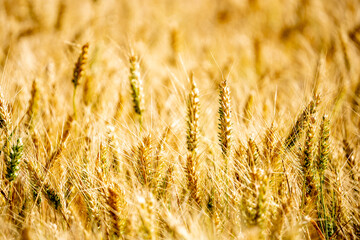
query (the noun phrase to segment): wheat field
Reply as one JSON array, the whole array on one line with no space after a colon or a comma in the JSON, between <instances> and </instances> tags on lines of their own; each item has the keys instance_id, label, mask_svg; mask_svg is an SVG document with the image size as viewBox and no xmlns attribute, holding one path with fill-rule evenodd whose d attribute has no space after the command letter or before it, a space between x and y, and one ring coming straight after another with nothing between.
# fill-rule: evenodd
<instances>
[{"instance_id":1,"label":"wheat field","mask_svg":"<svg viewBox=\"0 0 360 240\"><path fill-rule=\"evenodd\" d=\"M0 0L0 159L0 239L294 239L360 239L360 2L355 0L115 0Z\"/></svg>"}]
</instances>

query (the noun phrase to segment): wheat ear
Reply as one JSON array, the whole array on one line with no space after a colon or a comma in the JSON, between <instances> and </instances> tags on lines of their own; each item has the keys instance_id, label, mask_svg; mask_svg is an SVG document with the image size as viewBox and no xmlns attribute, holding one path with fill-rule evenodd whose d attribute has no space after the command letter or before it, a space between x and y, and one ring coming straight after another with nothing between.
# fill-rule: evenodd
<instances>
[{"instance_id":1,"label":"wheat ear","mask_svg":"<svg viewBox=\"0 0 360 240\"><path fill-rule=\"evenodd\" d=\"M223 156L227 159L229 157L231 149L231 137L232 133L231 112L230 90L227 83L227 82L226 78L220 85L219 114L219 139L222 152Z\"/></svg>"},{"instance_id":2,"label":"wheat ear","mask_svg":"<svg viewBox=\"0 0 360 240\"><path fill-rule=\"evenodd\" d=\"M142 80L140 76L140 68L139 61L137 56L133 54L132 53L129 59L130 65L130 73L129 77L132 93L134 108L135 113L137 114L139 118L140 126L142 126L144 106L144 98L143 91Z\"/></svg>"},{"instance_id":3,"label":"wheat ear","mask_svg":"<svg viewBox=\"0 0 360 240\"><path fill-rule=\"evenodd\" d=\"M110 238L114 237L118 238L123 235L126 221L123 215L124 213L124 209L126 205L124 200L123 199L123 195L121 191L117 191L113 186L109 186L108 189L108 194L106 203L107 203L108 208L108 212L111 218L111 227L109 232Z\"/></svg>"},{"instance_id":4,"label":"wheat ear","mask_svg":"<svg viewBox=\"0 0 360 240\"><path fill-rule=\"evenodd\" d=\"M73 97L73 104L74 116L75 120L77 120L76 101L76 92L77 88L80 83L81 77L84 75L85 71L85 66L87 62L88 56L88 51L89 45L87 42L84 46L83 44L81 55L79 56L74 68L72 82L74 86Z\"/></svg>"},{"instance_id":5,"label":"wheat ear","mask_svg":"<svg viewBox=\"0 0 360 240\"><path fill-rule=\"evenodd\" d=\"M328 160L329 154L329 141L330 131L329 127L330 123L329 117L326 115L324 115L321 123L320 130L320 135L318 153L317 163L317 167L320 176L323 176L324 172L327 167Z\"/></svg>"},{"instance_id":6,"label":"wheat ear","mask_svg":"<svg viewBox=\"0 0 360 240\"><path fill-rule=\"evenodd\" d=\"M144 137L140 144L138 148L138 155L137 168L138 178L141 184L145 186L149 186L150 182L151 183L153 171L152 167L151 156L152 152L151 135Z\"/></svg>"},{"instance_id":7,"label":"wheat ear","mask_svg":"<svg viewBox=\"0 0 360 240\"><path fill-rule=\"evenodd\" d=\"M244 109L244 121L247 126L251 120L253 116L254 100L254 94L252 93L251 92L246 102Z\"/></svg>"},{"instance_id":8,"label":"wheat ear","mask_svg":"<svg viewBox=\"0 0 360 240\"><path fill-rule=\"evenodd\" d=\"M196 203L200 205L201 201L198 188L198 160L197 151L198 151L197 147L199 135L199 91L197 87L192 73L190 77L191 90L188 97L187 107L188 111L187 130L187 145L188 153L186 165L185 170L187 178L188 186L192 199L196 201Z\"/></svg>"},{"instance_id":9,"label":"wheat ear","mask_svg":"<svg viewBox=\"0 0 360 240\"><path fill-rule=\"evenodd\" d=\"M19 169L19 164L22 156L23 148L23 144L21 140L21 138L19 138L16 144L12 146L12 147L8 156L6 156L7 161L6 162L6 176L5 176L9 182L10 183L17 177Z\"/></svg>"},{"instance_id":10,"label":"wheat ear","mask_svg":"<svg viewBox=\"0 0 360 240\"><path fill-rule=\"evenodd\" d=\"M308 130L307 130L305 143L303 155L302 170L304 178L304 185L303 190L304 188L303 197L303 204L307 204L309 199L310 200L317 194L313 173L314 156L314 152L315 142L314 144L315 136L315 129L314 131L315 123L315 116L310 116L307 125L308 123Z\"/></svg>"},{"instance_id":11,"label":"wheat ear","mask_svg":"<svg viewBox=\"0 0 360 240\"><path fill-rule=\"evenodd\" d=\"M0 129L1 127L4 131L7 138L9 136L9 132L11 123L10 111L9 113L7 102L6 102L4 97L1 91L0 94Z\"/></svg>"},{"instance_id":12,"label":"wheat ear","mask_svg":"<svg viewBox=\"0 0 360 240\"><path fill-rule=\"evenodd\" d=\"M327 236L329 236L329 232L331 228L328 216L326 209L326 205L324 195L324 173L327 167L328 162L329 150L329 141L330 131L329 127L330 123L328 116L324 115L321 123L320 130L320 136L318 146L318 153L316 165L317 165L317 171L319 175L319 206L318 213L320 224L321 229L322 227L322 232Z\"/></svg>"},{"instance_id":13,"label":"wheat ear","mask_svg":"<svg viewBox=\"0 0 360 240\"><path fill-rule=\"evenodd\" d=\"M306 124L310 116L314 114L316 112L316 108L319 103L320 99L319 95L316 95L315 97L304 110L301 115L297 118L297 120L290 133L286 139L285 142L285 146L287 150L290 150L300 138L306 126Z\"/></svg>"}]
</instances>

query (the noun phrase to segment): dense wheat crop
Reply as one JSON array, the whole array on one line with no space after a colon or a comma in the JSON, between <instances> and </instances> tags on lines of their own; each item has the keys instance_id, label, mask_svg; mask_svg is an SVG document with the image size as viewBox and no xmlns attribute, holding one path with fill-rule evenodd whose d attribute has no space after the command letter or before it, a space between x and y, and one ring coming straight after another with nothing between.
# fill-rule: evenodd
<instances>
[{"instance_id":1,"label":"dense wheat crop","mask_svg":"<svg viewBox=\"0 0 360 240\"><path fill-rule=\"evenodd\" d=\"M315 239L358 239L360 235L360 2L354 0L94 0L0 0L0 219L0 239Z\"/></svg>"}]
</instances>

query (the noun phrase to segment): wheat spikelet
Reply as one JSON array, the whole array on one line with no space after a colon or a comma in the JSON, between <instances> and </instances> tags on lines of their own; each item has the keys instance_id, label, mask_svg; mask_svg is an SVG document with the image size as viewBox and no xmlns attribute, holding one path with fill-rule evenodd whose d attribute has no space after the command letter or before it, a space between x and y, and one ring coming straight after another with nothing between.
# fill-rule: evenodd
<instances>
[{"instance_id":1,"label":"wheat spikelet","mask_svg":"<svg viewBox=\"0 0 360 240\"><path fill-rule=\"evenodd\" d=\"M156 149L156 156L155 156L157 168L160 169L161 169L160 165L163 163L162 158L163 158L164 148L167 141L169 137L169 134L171 130L171 127L166 127L165 131L163 133Z\"/></svg>"},{"instance_id":2,"label":"wheat spikelet","mask_svg":"<svg viewBox=\"0 0 360 240\"><path fill-rule=\"evenodd\" d=\"M317 171L319 176L319 198L318 200L319 204L318 208L318 212L320 227L322 228L322 232L327 236L332 236L328 234L331 228L332 228L328 217L324 195L324 172L327 167L328 162L329 148L329 138L330 132L329 128L330 122L328 116L324 115L321 122L320 131L320 135L318 147L318 153L317 157L316 162Z\"/></svg>"},{"instance_id":3,"label":"wheat spikelet","mask_svg":"<svg viewBox=\"0 0 360 240\"><path fill-rule=\"evenodd\" d=\"M226 207L225 211L228 217L229 215L229 205L230 199L229 192L229 177L232 173L229 173L229 162L231 154L232 129L231 116L231 107L230 94L230 90L227 84L227 80L225 79L220 83L219 90L219 111L218 109L219 117L219 121L218 126L219 130L218 137L220 142L220 146L222 151L222 156L224 161L222 164L223 168L223 172L224 184L224 191Z\"/></svg>"},{"instance_id":4,"label":"wheat spikelet","mask_svg":"<svg viewBox=\"0 0 360 240\"><path fill-rule=\"evenodd\" d=\"M165 131L164 132L156 149L155 160L155 164L154 169L156 169L155 172L155 177L154 175L152 186L155 186L157 192L158 191L159 191L160 186L163 184L163 180L165 172L164 171L166 167L166 160L165 162L163 158L164 146L168 138L168 136L170 132L170 127L166 127Z\"/></svg>"},{"instance_id":5,"label":"wheat spikelet","mask_svg":"<svg viewBox=\"0 0 360 240\"><path fill-rule=\"evenodd\" d=\"M253 111L254 99L254 95L255 94L251 93L248 98L245 105L244 110L244 121L246 125L250 122L253 116Z\"/></svg>"},{"instance_id":6,"label":"wheat spikelet","mask_svg":"<svg viewBox=\"0 0 360 240\"><path fill-rule=\"evenodd\" d=\"M62 192L63 192L63 196L66 202L66 207L70 207L69 206L74 199L76 195L76 191L74 183L75 179L71 169L68 166L64 169L66 169L64 176L66 177L66 179Z\"/></svg>"},{"instance_id":7,"label":"wheat spikelet","mask_svg":"<svg viewBox=\"0 0 360 240\"><path fill-rule=\"evenodd\" d=\"M222 153L225 159L226 159L230 156L231 148L232 127L231 118L231 107L230 94L230 90L227 84L227 80L225 79L220 85L219 114L219 135L218 133ZM227 162L225 167L227 168Z\"/></svg>"},{"instance_id":8,"label":"wheat spikelet","mask_svg":"<svg viewBox=\"0 0 360 240\"><path fill-rule=\"evenodd\" d=\"M256 226L260 228L260 229L264 229L266 225L266 221L268 212L266 211L267 207L267 203L268 199L267 200L268 182L269 182L268 177L262 169L257 169L255 173L252 174L252 178L247 187L243 189L243 194L241 202L243 210L242 215L243 213L247 226L251 227Z\"/></svg>"},{"instance_id":9,"label":"wheat spikelet","mask_svg":"<svg viewBox=\"0 0 360 240\"><path fill-rule=\"evenodd\" d=\"M267 127L265 134L263 142L264 143L263 154L265 160L268 168L269 169L274 165L272 160L274 159L273 154L274 156L275 144L275 140L274 125L272 124L268 129Z\"/></svg>"},{"instance_id":10,"label":"wheat spikelet","mask_svg":"<svg viewBox=\"0 0 360 240\"><path fill-rule=\"evenodd\" d=\"M195 155L191 153L187 156L186 168L185 171L187 178L188 188L190 192L191 197L199 206L201 205L201 201L200 194L198 188L198 178L196 169L197 167L197 163L195 163L196 155Z\"/></svg>"},{"instance_id":11,"label":"wheat spikelet","mask_svg":"<svg viewBox=\"0 0 360 240\"><path fill-rule=\"evenodd\" d=\"M198 182L198 160L197 151L198 151L197 147L199 135L199 91L197 87L192 74L191 73L190 80L191 86L191 90L188 97L187 107L188 111L187 130L187 146L188 152L185 170L187 178L188 186L189 191L190 189L190 194L193 200L195 200L197 204L201 205L201 200L199 195Z\"/></svg>"},{"instance_id":12,"label":"wheat spikelet","mask_svg":"<svg viewBox=\"0 0 360 240\"><path fill-rule=\"evenodd\" d=\"M115 190L114 186L109 186L108 189L108 194L106 204L107 202L108 207L108 211L111 218L111 227L109 232L109 236L110 238L114 236L118 238L123 235L126 221L126 216L123 216L125 210L123 209L127 206L123 200L123 194L120 192Z\"/></svg>"},{"instance_id":13,"label":"wheat spikelet","mask_svg":"<svg viewBox=\"0 0 360 240\"><path fill-rule=\"evenodd\" d=\"M35 199L37 202L40 198L40 189L43 194L44 194L46 198L52 205L55 209L56 210L58 210L62 207L60 197L57 193L50 185L46 180L46 175L44 176L39 176L37 172L33 167L31 163L25 161L27 168L32 179L33 179L33 183L35 184L35 188L34 195L36 195Z\"/></svg>"},{"instance_id":14,"label":"wheat spikelet","mask_svg":"<svg viewBox=\"0 0 360 240\"><path fill-rule=\"evenodd\" d=\"M109 165L109 146L103 141L101 141L100 144L100 148L97 156L96 165L97 177L102 181L106 181L108 175Z\"/></svg>"},{"instance_id":15,"label":"wheat spikelet","mask_svg":"<svg viewBox=\"0 0 360 240\"><path fill-rule=\"evenodd\" d=\"M151 158L152 149L151 140L151 136L149 135L145 137L144 137L142 141L140 143L138 149L137 164L136 169L140 183L143 185L148 186L151 182L153 172Z\"/></svg>"},{"instance_id":16,"label":"wheat spikelet","mask_svg":"<svg viewBox=\"0 0 360 240\"><path fill-rule=\"evenodd\" d=\"M82 181L86 183L88 179L88 167L90 155L90 151L91 139L89 136L86 136L85 139L85 144L84 148L83 153L81 164L81 177Z\"/></svg>"},{"instance_id":17,"label":"wheat spikelet","mask_svg":"<svg viewBox=\"0 0 360 240\"><path fill-rule=\"evenodd\" d=\"M130 72L129 79L132 91L133 105L135 113L139 116L140 122L140 126L142 123L142 116L144 109L144 103L143 86L142 80L140 76L140 70L139 61L137 56L133 54L132 53L129 59L130 65Z\"/></svg>"},{"instance_id":18,"label":"wheat spikelet","mask_svg":"<svg viewBox=\"0 0 360 240\"><path fill-rule=\"evenodd\" d=\"M247 152L248 162L250 168L252 172L253 173L255 173L257 171L257 167L259 164L260 159L259 150L256 143L255 142L253 138L254 137L250 137L248 141L248 145L249 147Z\"/></svg>"},{"instance_id":19,"label":"wheat spikelet","mask_svg":"<svg viewBox=\"0 0 360 240\"><path fill-rule=\"evenodd\" d=\"M64 146L70 134L71 128L72 130L73 120L74 120L72 116L70 115L69 114L65 122L63 132L61 136L60 145L63 145Z\"/></svg>"},{"instance_id":20,"label":"wheat spikelet","mask_svg":"<svg viewBox=\"0 0 360 240\"><path fill-rule=\"evenodd\" d=\"M286 149L290 150L300 138L306 125L306 123L311 115L312 115L316 112L316 108L319 103L320 99L319 95L317 95L309 104L304 110L301 115L297 118L297 120L290 133L286 139L285 141L285 145Z\"/></svg>"},{"instance_id":21,"label":"wheat spikelet","mask_svg":"<svg viewBox=\"0 0 360 240\"><path fill-rule=\"evenodd\" d=\"M187 148L189 152L195 152L197 151L197 147L199 135L199 91L193 78L193 75L190 76L191 86L191 91L188 97L187 107L188 111L187 130Z\"/></svg>"},{"instance_id":22,"label":"wheat spikelet","mask_svg":"<svg viewBox=\"0 0 360 240\"><path fill-rule=\"evenodd\" d=\"M77 87L80 83L81 77L84 75L85 71L85 66L87 62L88 56L88 51L89 45L87 42L84 46L83 44L81 55L79 56L74 68L72 82L74 86L73 97L73 107L75 120L77 119L76 102L76 98L75 100L76 95L76 91Z\"/></svg>"},{"instance_id":23,"label":"wheat spikelet","mask_svg":"<svg viewBox=\"0 0 360 240\"><path fill-rule=\"evenodd\" d=\"M115 190L110 187L108 187L108 191L107 204L109 208L109 210L108 210L111 217L112 222L111 227L111 231L110 236L113 234L118 237L120 237L120 220L118 214L120 209L119 208L119 195Z\"/></svg>"},{"instance_id":24,"label":"wheat spikelet","mask_svg":"<svg viewBox=\"0 0 360 240\"><path fill-rule=\"evenodd\" d=\"M281 140L279 140L276 144L271 156L270 161L270 166L267 172L271 178L270 180L271 188L278 194L280 199L284 196L287 187L289 192L291 191L287 173L284 163L284 146ZM287 183L287 186L285 186L285 183Z\"/></svg>"},{"instance_id":25,"label":"wheat spikelet","mask_svg":"<svg viewBox=\"0 0 360 240\"><path fill-rule=\"evenodd\" d=\"M47 97L48 105L48 111L52 117L53 116L57 115L56 114L55 108L56 110L59 104L59 101L57 97L56 96L57 90L57 86L55 82L54 81L51 85L51 88L49 96Z\"/></svg>"},{"instance_id":26,"label":"wheat spikelet","mask_svg":"<svg viewBox=\"0 0 360 240\"><path fill-rule=\"evenodd\" d=\"M327 115L324 115L322 119L321 125L320 128L320 135L318 152L317 163L317 168L319 172L320 175L323 175L324 172L327 167L329 154L329 144L330 128L329 130L330 121Z\"/></svg>"},{"instance_id":27,"label":"wheat spikelet","mask_svg":"<svg viewBox=\"0 0 360 240\"><path fill-rule=\"evenodd\" d=\"M17 143L13 145L8 156L7 155L6 168L6 176L5 176L9 182L9 183L13 181L17 176L18 174L20 161L22 156L23 148L23 144L21 139L20 137L17 141Z\"/></svg>"},{"instance_id":28,"label":"wheat spikelet","mask_svg":"<svg viewBox=\"0 0 360 240\"><path fill-rule=\"evenodd\" d=\"M304 199L304 204L306 204L312 199L316 196L317 193L313 175L314 159L314 152L315 142L314 144L315 136L315 132L314 127L316 121L314 116L310 116L307 125L308 123L308 129L306 134L306 138L304 148L304 152L302 164L302 170L304 178L304 188L303 186L304 191L303 195Z\"/></svg>"},{"instance_id":29,"label":"wheat spikelet","mask_svg":"<svg viewBox=\"0 0 360 240\"><path fill-rule=\"evenodd\" d=\"M0 128L4 129L6 136L8 136L10 128L11 122L10 111L9 113L7 102L6 102L2 92L0 92Z\"/></svg>"},{"instance_id":30,"label":"wheat spikelet","mask_svg":"<svg viewBox=\"0 0 360 240\"><path fill-rule=\"evenodd\" d=\"M109 125L108 124L106 133L107 135L107 142L109 154L110 168L116 173L120 171L119 164L120 164L119 149L117 138L115 136L115 129L113 126Z\"/></svg>"},{"instance_id":31,"label":"wheat spikelet","mask_svg":"<svg viewBox=\"0 0 360 240\"><path fill-rule=\"evenodd\" d=\"M85 66L87 62L88 56L89 43L87 43L82 46L82 50L80 55L79 56L74 68L72 82L73 83L75 88L80 84L81 77L84 75L85 71Z\"/></svg>"},{"instance_id":32,"label":"wheat spikelet","mask_svg":"<svg viewBox=\"0 0 360 240\"><path fill-rule=\"evenodd\" d=\"M56 209L54 210L59 210L62 206L61 202L60 197L56 191L48 184L45 184L43 188L44 195L45 195L49 202L53 204L51 205Z\"/></svg>"},{"instance_id":33,"label":"wheat spikelet","mask_svg":"<svg viewBox=\"0 0 360 240\"><path fill-rule=\"evenodd\" d=\"M245 146L244 146L240 140L238 142L238 147L235 149L234 154L235 164L235 168L240 170L242 167L243 163L242 161L247 154Z\"/></svg>"}]
</instances>

